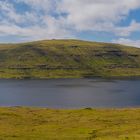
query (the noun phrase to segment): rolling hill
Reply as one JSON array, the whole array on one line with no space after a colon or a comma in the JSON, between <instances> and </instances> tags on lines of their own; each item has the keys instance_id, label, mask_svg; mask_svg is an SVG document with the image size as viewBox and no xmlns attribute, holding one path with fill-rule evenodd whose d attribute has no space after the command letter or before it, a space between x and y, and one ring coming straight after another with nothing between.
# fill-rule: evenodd
<instances>
[{"instance_id":1,"label":"rolling hill","mask_svg":"<svg viewBox=\"0 0 140 140\"><path fill-rule=\"evenodd\" d=\"M19 79L28 78L72 78L95 77L102 77L106 78L110 77L114 78L123 77L140 77L140 49L138 48L126 46L118 44L104 43L91 42L78 40L46 40L40 41L25 43L17 44L0 44L0 78L15 78Z\"/></svg>"}]
</instances>

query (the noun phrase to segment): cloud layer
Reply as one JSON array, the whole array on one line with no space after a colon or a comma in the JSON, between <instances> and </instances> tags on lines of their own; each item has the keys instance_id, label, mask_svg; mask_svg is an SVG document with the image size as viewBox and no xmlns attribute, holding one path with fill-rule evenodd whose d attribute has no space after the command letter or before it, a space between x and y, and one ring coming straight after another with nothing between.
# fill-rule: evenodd
<instances>
[{"instance_id":1,"label":"cloud layer","mask_svg":"<svg viewBox=\"0 0 140 140\"><path fill-rule=\"evenodd\" d=\"M77 38L77 33L88 32L104 32L112 34L122 40L122 38L129 38L132 33L139 32L140 34L140 23L133 19L124 26L121 25L121 22L126 20L130 13L132 11L140 8L140 0L121 0L121 2L117 0L11 0L0 0L0 36L16 36L23 40L49 39L54 38Z\"/></svg>"},{"instance_id":2,"label":"cloud layer","mask_svg":"<svg viewBox=\"0 0 140 140\"><path fill-rule=\"evenodd\" d=\"M121 38L117 40L113 40L113 44L114 43L122 44L130 46L140 47L140 40L134 40L122 38Z\"/></svg>"}]
</instances>

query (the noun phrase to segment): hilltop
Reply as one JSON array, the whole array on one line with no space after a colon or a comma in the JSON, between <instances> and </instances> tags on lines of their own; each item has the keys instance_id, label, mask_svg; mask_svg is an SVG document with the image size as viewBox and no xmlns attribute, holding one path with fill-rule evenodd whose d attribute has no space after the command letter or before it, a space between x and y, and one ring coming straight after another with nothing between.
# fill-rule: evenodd
<instances>
[{"instance_id":1,"label":"hilltop","mask_svg":"<svg viewBox=\"0 0 140 140\"><path fill-rule=\"evenodd\" d=\"M96 77L136 77L140 77L140 49L138 48L117 44L93 42L77 40L46 40L40 41L25 43L17 44L0 44L0 78L17 78L21 79L26 78L71 78Z\"/></svg>"}]
</instances>

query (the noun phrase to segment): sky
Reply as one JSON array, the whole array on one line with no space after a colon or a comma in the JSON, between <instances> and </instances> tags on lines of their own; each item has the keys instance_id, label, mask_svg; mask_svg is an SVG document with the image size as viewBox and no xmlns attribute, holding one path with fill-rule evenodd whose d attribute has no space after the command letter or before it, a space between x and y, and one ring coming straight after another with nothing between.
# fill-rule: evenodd
<instances>
[{"instance_id":1,"label":"sky","mask_svg":"<svg viewBox=\"0 0 140 140\"><path fill-rule=\"evenodd\" d=\"M123 44L135 46L140 48L140 0L80 0L0 0L0 43L19 42L25 42L37 40L52 39L77 39L94 41L103 42L110 42Z\"/></svg>"}]
</instances>

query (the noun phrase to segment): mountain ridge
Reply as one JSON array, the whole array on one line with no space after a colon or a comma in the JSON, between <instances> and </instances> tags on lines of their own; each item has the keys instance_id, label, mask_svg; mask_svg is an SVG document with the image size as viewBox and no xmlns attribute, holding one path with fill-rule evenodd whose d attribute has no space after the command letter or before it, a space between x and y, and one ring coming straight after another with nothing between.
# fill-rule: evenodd
<instances>
[{"instance_id":1,"label":"mountain ridge","mask_svg":"<svg viewBox=\"0 0 140 140\"><path fill-rule=\"evenodd\" d=\"M42 79L53 78L74 78L95 77L111 78L124 77L140 77L140 49L135 47L128 46L119 44L87 41L81 40L70 39L58 40L52 39L54 40L46 40L30 42L26 43L6 44L0 44L0 78L13 78L17 79L32 78Z\"/></svg>"}]
</instances>

